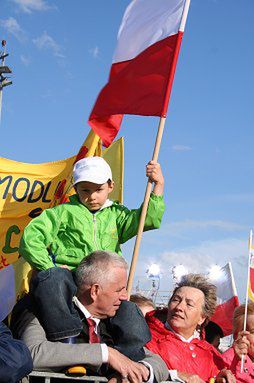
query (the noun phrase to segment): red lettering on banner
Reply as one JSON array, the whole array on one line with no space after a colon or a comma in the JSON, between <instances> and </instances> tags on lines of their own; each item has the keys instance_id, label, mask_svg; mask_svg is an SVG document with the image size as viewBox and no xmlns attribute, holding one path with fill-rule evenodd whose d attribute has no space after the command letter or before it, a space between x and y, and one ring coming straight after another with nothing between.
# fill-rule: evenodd
<instances>
[{"instance_id":1,"label":"red lettering on banner","mask_svg":"<svg viewBox=\"0 0 254 383\"><path fill-rule=\"evenodd\" d=\"M6 258L2 255L0 257L0 270L10 265L8 264L10 263L8 263Z\"/></svg>"}]
</instances>

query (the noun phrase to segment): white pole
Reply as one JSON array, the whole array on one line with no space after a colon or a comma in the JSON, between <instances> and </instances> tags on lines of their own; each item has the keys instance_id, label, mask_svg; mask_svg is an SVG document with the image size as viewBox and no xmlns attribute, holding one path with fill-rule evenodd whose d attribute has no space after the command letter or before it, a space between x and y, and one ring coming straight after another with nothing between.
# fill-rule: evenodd
<instances>
[{"instance_id":1,"label":"white pole","mask_svg":"<svg viewBox=\"0 0 254 383\"><path fill-rule=\"evenodd\" d=\"M179 29L179 31L184 32L185 27L187 19L189 9L190 5L190 1L192 0L186 0L185 3L182 15L181 23Z\"/></svg>"},{"instance_id":2,"label":"white pole","mask_svg":"<svg viewBox=\"0 0 254 383\"><path fill-rule=\"evenodd\" d=\"M2 110L2 88L0 85L0 124L1 126L1 122Z\"/></svg>"},{"instance_id":3,"label":"white pole","mask_svg":"<svg viewBox=\"0 0 254 383\"><path fill-rule=\"evenodd\" d=\"M229 269L231 280L232 289L234 294L234 296L238 296L235 282L232 268L231 262L228 262Z\"/></svg>"},{"instance_id":4,"label":"white pole","mask_svg":"<svg viewBox=\"0 0 254 383\"><path fill-rule=\"evenodd\" d=\"M252 230L250 230L249 243L249 255L248 264L247 283L246 292L245 303L245 307L244 322L244 326L243 331L246 331L247 323L247 317L248 299L248 293L249 289L250 273L251 258L252 248L252 239L253 235ZM241 373L243 372L244 362L244 355L242 355L241 362Z\"/></svg>"}]
</instances>

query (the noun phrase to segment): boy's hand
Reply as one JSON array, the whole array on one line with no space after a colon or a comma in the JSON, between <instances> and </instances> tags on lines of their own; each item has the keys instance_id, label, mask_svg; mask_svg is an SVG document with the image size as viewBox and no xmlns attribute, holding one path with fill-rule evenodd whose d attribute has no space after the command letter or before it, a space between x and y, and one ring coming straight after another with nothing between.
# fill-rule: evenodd
<instances>
[{"instance_id":1,"label":"boy's hand","mask_svg":"<svg viewBox=\"0 0 254 383\"><path fill-rule=\"evenodd\" d=\"M146 166L146 175L149 179L150 181L154 183L153 193L157 195L163 195L164 189L164 179L161 168L159 163L156 162L151 160Z\"/></svg>"}]
</instances>

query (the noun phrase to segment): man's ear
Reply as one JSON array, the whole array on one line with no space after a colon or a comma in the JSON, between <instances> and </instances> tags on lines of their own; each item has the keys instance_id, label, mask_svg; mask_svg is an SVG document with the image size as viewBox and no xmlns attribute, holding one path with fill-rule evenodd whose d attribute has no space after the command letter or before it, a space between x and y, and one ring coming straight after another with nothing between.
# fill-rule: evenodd
<instances>
[{"instance_id":1,"label":"man's ear","mask_svg":"<svg viewBox=\"0 0 254 383\"><path fill-rule=\"evenodd\" d=\"M90 291L90 295L93 301L95 301L97 298L100 291L100 287L99 284L93 284L91 287Z\"/></svg>"}]
</instances>

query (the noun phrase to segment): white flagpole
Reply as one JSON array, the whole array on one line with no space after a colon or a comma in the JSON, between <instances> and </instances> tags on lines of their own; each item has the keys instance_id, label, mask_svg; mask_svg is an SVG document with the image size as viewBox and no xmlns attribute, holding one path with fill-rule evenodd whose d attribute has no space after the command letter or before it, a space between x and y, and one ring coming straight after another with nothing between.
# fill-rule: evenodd
<instances>
[{"instance_id":1,"label":"white flagpole","mask_svg":"<svg viewBox=\"0 0 254 383\"><path fill-rule=\"evenodd\" d=\"M244 322L244 326L243 331L246 331L247 323L247 317L248 299L248 293L249 289L250 273L251 258L252 246L252 239L253 235L252 230L250 230L249 243L249 255L248 264L247 283L246 292L245 303L245 307ZM241 362L241 373L243 372L244 362L244 355L242 355Z\"/></svg>"},{"instance_id":2,"label":"white flagpole","mask_svg":"<svg viewBox=\"0 0 254 383\"><path fill-rule=\"evenodd\" d=\"M1 126L2 114L2 104L3 100L2 102L3 98L3 88L0 83L0 124ZM6 49L6 45L4 45L3 48L4 48L3 51L3 56L1 66L4 66L5 64L5 59Z\"/></svg>"},{"instance_id":3,"label":"white flagpole","mask_svg":"<svg viewBox=\"0 0 254 383\"><path fill-rule=\"evenodd\" d=\"M231 262L228 262L229 269L231 280L232 289L234 294L234 296L238 296L236 286L234 277L232 267Z\"/></svg>"}]
</instances>

